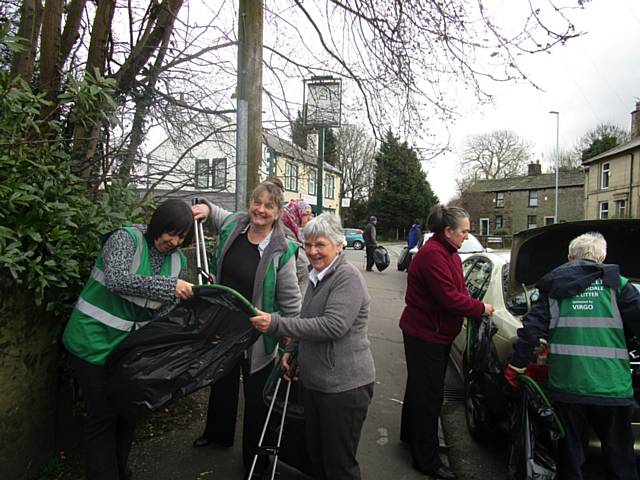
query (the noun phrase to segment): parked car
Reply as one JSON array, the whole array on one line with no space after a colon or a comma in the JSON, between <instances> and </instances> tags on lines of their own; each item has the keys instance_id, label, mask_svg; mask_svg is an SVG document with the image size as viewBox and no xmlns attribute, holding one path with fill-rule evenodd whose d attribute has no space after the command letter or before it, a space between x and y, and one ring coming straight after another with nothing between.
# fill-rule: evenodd
<instances>
[{"instance_id":1,"label":"parked car","mask_svg":"<svg viewBox=\"0 0 640 480\"><path fill-rule=\"evenodd\" d=\"M640 260L635 255L640 237L640 220L605 220L562 223L521 232L514 236L511 252L483 252L469 256L463 261L463 270L466 284L471 296L486 303L492 303L496 311L491 318L492 346L498 363L493 372L479 372L478 359L486 354L486 350L478 356L474 351L479 348L475 343L480 323L477 319L466 319L461 332L454 340L451 351L451 360L463 377L465 384L465 411L468 430L475 439L481 440L499 427L507 428L507 397L508 388L502 378L502 369L508 363L517 334L517 329L522 326L522 318L536 299L538 294L535 284L543 275L567 261L568 245L574 237L590 231L598 231L604 235L607 241L607 263L620 264L621 274L631 280L637 288L640 277ZM640 409L636 408L633 419L633 427L636 440L634 447L636 454L640 456ZM636 400L640 400L640 362L634 361L632 356L632 367ZM589 444L590 450L599 449L599 441L593 434Z\"/></svg>"},{"instance_id":2,"label":"parked car","mask_svg":"<svg viewBox=\"0 0 640 480\"><path fill-rule=\"evenodd\" d=\"M461 247L458 251L462 261L474 254L489 251L491 249L485 249L477 238L473 234L469 234L467 239L463 242ZM434 234L431 232L426 232L416 246L409 251L411 258L417 253L420 247L426 243L426 241Z\"/></svg>"},{"instance_id":3,"label":"parked car","mask_svg":"<svg viewBox=\"0 0 640 480\"><path fill-rule=\"evenodd\" d=\"M347 243L347 247L352 247L357 250L360 250L364 248L363 230L355 228L344 228L344 232Z\"/></svg>"}]
</instances>

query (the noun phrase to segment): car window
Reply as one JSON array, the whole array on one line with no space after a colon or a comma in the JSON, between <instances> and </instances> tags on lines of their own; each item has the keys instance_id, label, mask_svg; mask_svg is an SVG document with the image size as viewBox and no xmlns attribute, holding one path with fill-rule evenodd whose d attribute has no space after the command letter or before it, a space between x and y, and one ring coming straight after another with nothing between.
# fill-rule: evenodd
<instances>
[{"instance_id":1,"label":"car window","mask_svg":"<svg viewBox=\"0 0 640 480\"><path fill-rule=\"evenodd\" d=\"M463 275L466 281L467 276L471 270L477 259L477 257L471 257L463 262L462 265L463 271Z\"/></svg>"},{"instance_id":2,"label":"car window","mask_svg":"<svg viewBox=\"0 0 640 480\"><path fill-rule=\"evenodd\" d=\"M479 257L470 269L466 278L466 284L470 295L476 299L481 300L485 295L490 283L492 267L493 267L492 263L487 259Z\"/></svg>"}]
</instances>

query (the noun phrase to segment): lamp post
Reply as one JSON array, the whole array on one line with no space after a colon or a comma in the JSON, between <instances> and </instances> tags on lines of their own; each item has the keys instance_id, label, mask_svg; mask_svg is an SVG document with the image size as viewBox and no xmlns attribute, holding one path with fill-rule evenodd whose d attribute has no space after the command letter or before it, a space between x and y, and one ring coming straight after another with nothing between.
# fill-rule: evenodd
<instances>
[{"instance_id":1,"label":"lamp post","mask_svg":"<svg viewBox=\"0 0 640 480\"><path fill-rule=\"evenodd\" d=\"M555 204L554 223L558 223L559 219L558 220L559 184L559 119L560 113L557 111L549 111L549 114L552 114L556 116L556 138L555 161Z\"/></svg>"}]
</instances>

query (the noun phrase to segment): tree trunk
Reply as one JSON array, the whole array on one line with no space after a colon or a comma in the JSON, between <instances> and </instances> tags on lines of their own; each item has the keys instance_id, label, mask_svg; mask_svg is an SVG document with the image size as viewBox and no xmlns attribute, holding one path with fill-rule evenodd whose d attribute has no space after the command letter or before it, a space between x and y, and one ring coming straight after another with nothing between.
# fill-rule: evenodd
<instances>
[{"instance_id":1,"label":"tree trunk","mask_svg":"<svg viewBox=\"0 0 640 480\"><path fill-rule=\"evenodd\" d=\"M57 99L61 78L61 66L59 65L61 36L61 25L63 9L63 0L46 0L44 9L41 40L40 55L40 84L41 90L46 93L46 98L52 104L43 108L42 113L42 117L48 120L53 119L57 106Z\"/></svg>"},{"instance_id":2,"label":"tree trunk","mask_svg":"<svg viewBox=\"0 0 640 480\"><path fill-rule=\"evenodd\" d=\"M23 78L26 82L30 83L32 78L33 73L37 42L40 29L40 24L42 17L42 5L40 0L23 0L20 13L20 22L18 32L18 36L22 38L27 42L26 49L21 52L17 52L14 57L14 61L12 65L12 77L17 75Z\"/></svg>"}]
</instances>

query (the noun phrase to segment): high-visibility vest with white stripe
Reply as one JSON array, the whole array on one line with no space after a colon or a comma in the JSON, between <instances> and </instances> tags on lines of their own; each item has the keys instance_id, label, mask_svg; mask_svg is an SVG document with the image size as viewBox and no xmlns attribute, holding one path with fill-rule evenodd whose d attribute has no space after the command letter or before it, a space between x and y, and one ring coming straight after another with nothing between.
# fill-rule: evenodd
<instances>
[{"instance_id":1,"label":"high-visibility vest with white stripe","mask_svg":"<svg viewBox=\"0 0 640 480\"><path fill-rule=\"evenodd\" d=\"M103 365L111 351L133 331L145 325L163 303L145 298L116 294L105 287L103 253L101 248L89 278L75 306L63 336L63 343L70 352L88 362L99 365ZM122 227L133 238L135 249L129 273L144 276L153 276L149 251L149 247L142 232L137 227ZM185 256L177 250L171 255L166 257L158 275L172 277L177 277L185 264Z\"/></svg>"},{"instance_id":2,"label":"high-visibility vest with white stripe","mask_svg":"<svg viewBox=\"0 0 640 480\"><path fill-rule=\"evenodd\" d=\"M548 364L549 368L549 383L552 388L578 395L597 396L612 398L628 398L633 396L631 380L629 358L623 327L623 323L617 305L617 291L603 284L602 279L598 279L581 293L575 296L558 300L550 297L550 320ZM621 276L622 287L628 280Z\"/></svg>"}]
</instances>

